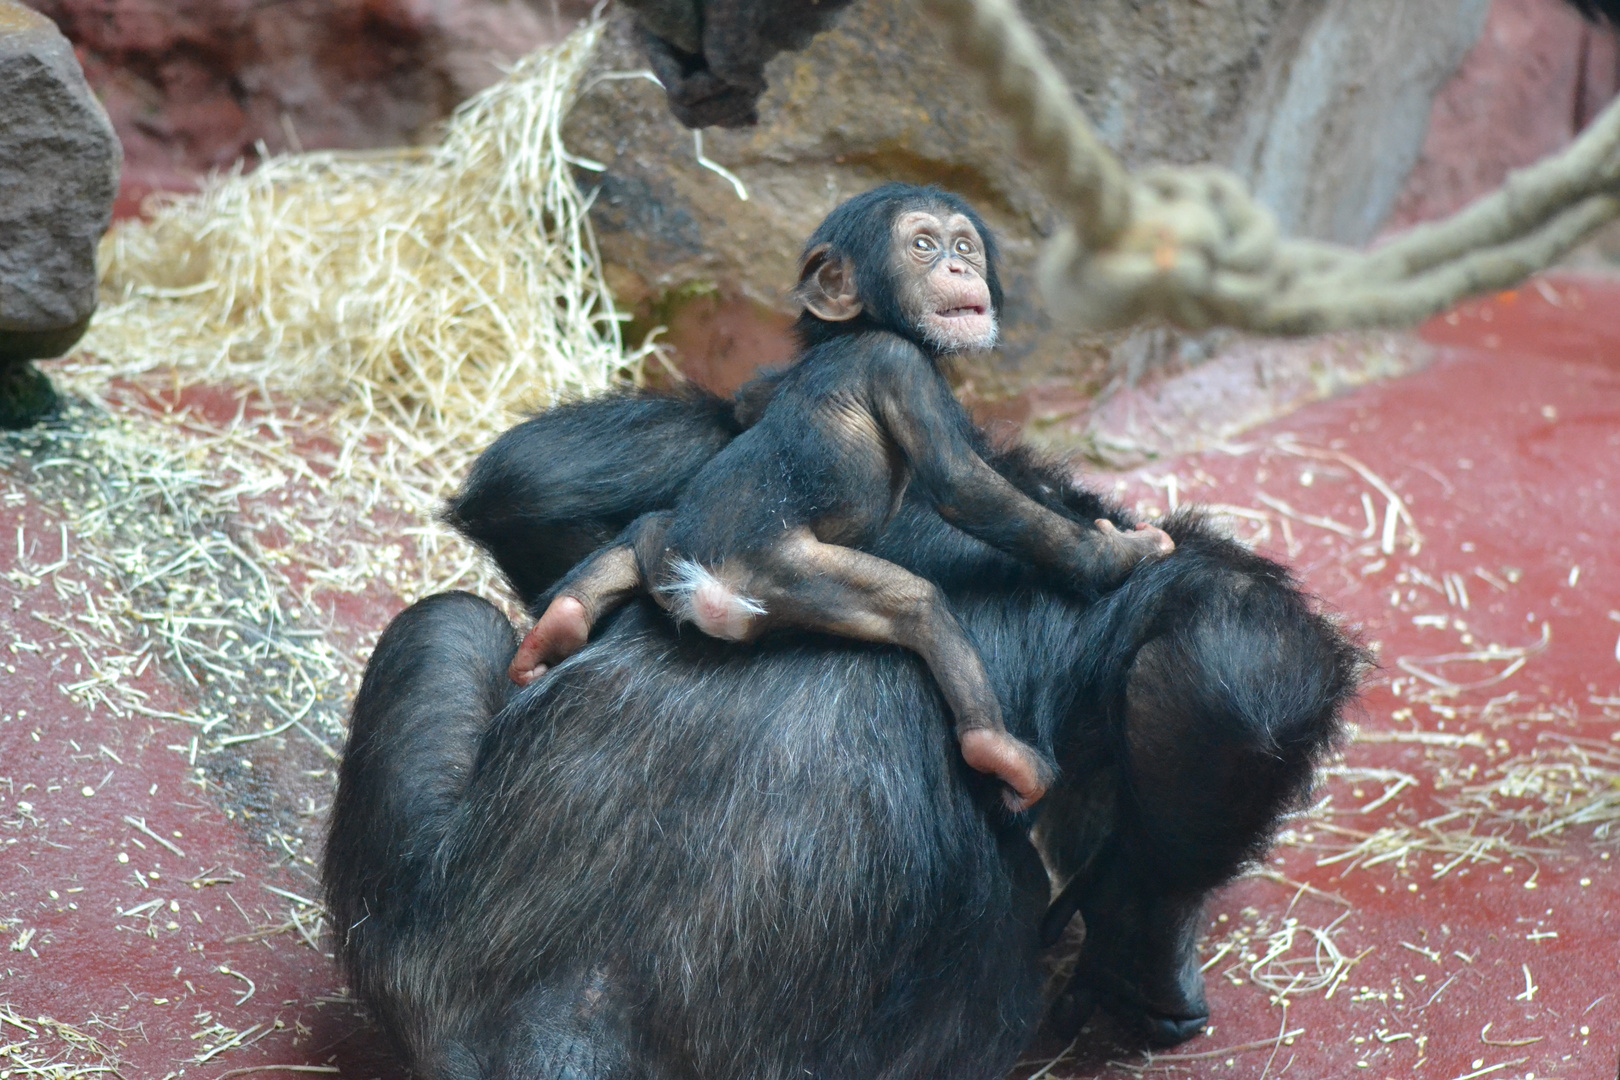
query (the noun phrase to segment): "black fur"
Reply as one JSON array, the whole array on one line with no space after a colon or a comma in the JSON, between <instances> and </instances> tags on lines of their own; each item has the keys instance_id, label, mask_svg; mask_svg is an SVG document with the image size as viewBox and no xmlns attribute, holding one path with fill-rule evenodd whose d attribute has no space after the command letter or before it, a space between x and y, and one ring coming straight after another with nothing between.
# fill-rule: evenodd
<instances>
[{"instance_id":1,"label":"black fur","mask_svg":"<svg viewBox=\"0 0 1620 1080\"><path fill-rule=\"evenodd\" d=\"M540 595L565 572L618 534L648 506L671 507L692 476L742 430L730 402L697 392L689 394L628 393L616 397L612 411L593 401L559 406L502 434L478 459L459 493L449 501L444 520L486 550L503 553L508 581L537 615Z\"/></svg>"},{"instance_id":2,"label":"black fur","mask_svg":"<svg viewBox=\"0 0 1620 1080\"><path fill-rule=\"evenodd\" d=\"M1118 585L1145 558L1160 556L1174 545L1157 527L1127 533L1054 512L1018 491L983 460L972 423L940 370L943 354L994 344L999 287L993 238L965 201L936 188L889 183L841 204L815 231L806 247L797 295L806 308L798 324L803 346L794 364L743 395L742 410L753 422L684 482L673 507L645 514L574 568L513 659L512 678L524 685L581 646L602 616L638 595L650 594L674 616L728 641L747 642L782 629L817 630L910 649L925 659L949 704L965 759L1008 784L1008 806L1018 812L1042 798L1055 765L1006 732L992 686L971 642L933 585L870 551L910 490L952 525L1034 566L1086 598ZM510 462L503 447L494 459L522 474L543 471L537 461ZM477 521L464 495L451 510L456 520ZM531 503L520 494L506 506Z\"/></svg>"},{"instance_id":3,"label":"black fur","mask_svg":"<svg viewBox=\"0 0 1620 1080\"><path fill-rule=\"evenodd\" d=\"M976 479L962 463L971 458L989 461L993 454L938 367L919 345L868 324L853 333L843 323L784 371L767 375L759 396L770 394L769 413L689 477L677 462L663 462L680 480L678 513L664 541L670 549L710 566L731 553L767 547L787 527L824 517L862 524L862 534L847 543L878 555L884 552L870 540L885 526L892 495L887 476L879 486L859 485L851 479L869 470L869 447L851 448L821 417L829 401L867 401L883 391L901 400L905 419L931 444L928 451L908 455L904 475L914 495L987 543L1009 553L1034 548L1026 498L1006 506L995 493L979 495ZM1047 561L1055 582L1089 599L1115 584L1141 557L1134 556L1120 568L1111 550L1098 554L1076 542ZM556 480L542 476L536 459L516 460L528 443L507 434L488 454L520 482L501 486L499 500L506 508L531 507ZM451 524L470 523L468 535L495 553L477 512L464 494L454 500ZM481 457L469 482L485 505L493 502L490 475ZM1034 463L1012 455L998 471L1021 467L1026 482L1051 482ZM548 552L535 552L550 574L559 561ZM513 568L530 585L539 570ZM708 414L723 420L729 416L711 402ZM1093 520L1064 511L1063 517L1088 525ZM1034 501L1052 510L1065 511L1050 499ZM566 463L559 483L573 487ZM745 405L756 395L752 385L742 392ZM644 424L637 416L628 421L639 430ZM1095 517L1111 516L1113 508L1103 508Z\"/></svg>"},{"instance_id":4,"label":"black fur","mask_svg":"<svg viewBox=\"0 0 1620 1080\"><path fill-rule=\"evenodd\" d=\"M934 681L911 653L786 632L746 649L676 629L646 600L620 610L590 645L538 685L507 698L513 632L485 602L456 593L424 600L394 621L378 644L358 699L325 865L326 887L350 984L425 1077L973 1080L1003 1076L1041 1016L1037 959L1049 885L1028 836L985 813L995 785L957 760ZM873 551L939 583L984 656L1013 733L1057 758L1064 775L1036 811L1035 836L1087 922L1088 944L1070 1002L1106 1004L1154 1040L1173 1041L1201 1023L1202 995L1192 944L1202 896L1263 849L1280 811L1298 801L1354 690L1363 655L1306 603L1283 569L1217 536L1193 513L1171 522L1178 549L1095 603L1075 598L909 500ZM695 472L693 456L667 439L725 441L733 423L721 401L605 397L533 419L497 444L503 457L564 465L520 477L489 469L482 494L498 506L504 485L534 509L481 540L532 599L580 535L612 532L586 493L616 483L610 516L657 508ZM1021 451L991 460L1033 498L1081 518L1128 516ZM626 470L633 461L666 462L667 469Z\"/></svg>"}]
</instances>

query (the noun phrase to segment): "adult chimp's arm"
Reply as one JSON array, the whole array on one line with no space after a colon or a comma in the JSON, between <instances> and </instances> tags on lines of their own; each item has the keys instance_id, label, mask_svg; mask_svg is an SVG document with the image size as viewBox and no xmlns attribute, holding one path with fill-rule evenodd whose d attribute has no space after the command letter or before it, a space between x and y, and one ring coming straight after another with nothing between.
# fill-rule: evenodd
<instances>
[{"instance_id":1,"label":"adult chimp's arm","mask_svg":"<svg viewBox=\"0 0 1620 1080\"><path fill-rule=\"evenodd\" d=\"M731 402L699 391L676 393L620 392L547 410L504 433L478 458L462 488L447 504L445 521L490 553L522 600L531 607L558 578L644 512L672 507L687 481L740 431Z\"/></svg>"}]
</instances>

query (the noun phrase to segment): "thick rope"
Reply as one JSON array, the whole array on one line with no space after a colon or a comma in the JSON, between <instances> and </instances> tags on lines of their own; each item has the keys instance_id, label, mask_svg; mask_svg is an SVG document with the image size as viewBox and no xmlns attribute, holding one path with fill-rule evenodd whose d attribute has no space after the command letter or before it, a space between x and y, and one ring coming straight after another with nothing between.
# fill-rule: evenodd
<instances>
[{"instance_id":1,"label":"thick rope","mask_svg":"<svg viewBox=\"0 0 1620 1080\"><path fill-rule=\"evenodd\" d=\"M1507 288L1549 265L1595 229L1620 215L1620 101L1610 105L1565 151L1511 175L1500 190L1442 221L1418 227L1369 253L1329 243L1281 237L1274 217L1233 173L1212 167L1157 167L1132 176L1097 135L1012 0L922 0L946 29L957 52L983 75L989 99L1013 128L1020 153L1034 164L1038 182L1068 223L1049 243L1040 268L1043 290L1054 313L1083 328L1100 330L1160 319L1195 331L1222 325L1259 333L1286 335L1414 324L1472 294Z\"/></svg>"}]
</instances>

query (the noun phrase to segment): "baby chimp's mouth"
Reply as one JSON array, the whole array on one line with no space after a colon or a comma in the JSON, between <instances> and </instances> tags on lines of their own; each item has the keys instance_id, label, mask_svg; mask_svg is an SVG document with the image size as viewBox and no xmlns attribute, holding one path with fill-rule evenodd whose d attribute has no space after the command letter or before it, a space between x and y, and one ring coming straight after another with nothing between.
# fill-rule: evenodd
<instances>
[{"instance_id":1,"label":"baby chimp's mouth","mask_svg":"<svg viewBox=\"0 0 1620 1080\"><path fill-rule=\"evenodd\" d=\"M996 317L989 305L981 302L961 304L940 308L919 320L918 330L923 338L939 351L949 353L970 349L984 349L994 347L997 337Z\"/></svg>"}]
</instances>

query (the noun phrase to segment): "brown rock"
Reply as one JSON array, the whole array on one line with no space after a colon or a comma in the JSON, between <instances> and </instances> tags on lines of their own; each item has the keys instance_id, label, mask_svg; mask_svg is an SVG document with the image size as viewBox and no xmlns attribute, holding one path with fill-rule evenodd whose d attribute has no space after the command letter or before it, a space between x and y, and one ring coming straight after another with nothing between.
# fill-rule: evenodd
<instances>
[{"instance_id":1,"label":"brown rock","mask_svg":"<svg viewBox=\"0 0 1620 1080\"><path fill-rule=\"evenodd\" d=\"M86 84L72 48L50 21L10 0L0 0L0 363L57 355L76 342L96 304L96 246L109 223L122 154L107 116Z\"/></svg>"},{"instance_id":2,"label":"brown rock","mask_svg":"<svg viewBox=\"0 0 1620 1080\"><path fill-rule=\"evenodd\" d=\"M710 285L726 296L780 307L793 279L798 245L840 200L887 179L940 183L972 198L1003 242L1008 286L1005 347L987 368L968 373L976 393L991 398L1052 381L1092 388L1108 366L1150 368L1178 355L1201 355L1208 345L1157 332L1124 340L1082 340L1049 324L1033 284L1033 262L1053 219L996 116L981 104L977 77L960 69L912 0L861 0L805 51L773 61L757 129L705 132L705 153L740 178L750 197L742 202L726 179L696 163L692 137L668 115L659 87L645 79L613 78L590 83L565 132L574 151L607 167L580 176L601 188L593 212L603 255L621 299L648 312L674 292ZM1245 173L1290 231L1351 242L1368 239L1388 212L1421 146L1432 97L1479 33L1487 0L1212 0L1206 3L1141 4L1126 0L1030 0L1021 6L1104 138L1131 163L1214 161ZM603 75L644 69L621 17L596 62Z\"/></svg>"}]
</instances>

